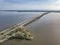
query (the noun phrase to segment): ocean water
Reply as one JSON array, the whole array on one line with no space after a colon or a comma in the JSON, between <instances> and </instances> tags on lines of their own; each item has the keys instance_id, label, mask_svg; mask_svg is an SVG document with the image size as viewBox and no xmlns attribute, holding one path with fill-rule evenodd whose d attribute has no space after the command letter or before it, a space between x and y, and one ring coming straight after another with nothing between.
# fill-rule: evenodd
<instances>
[{"instance_id":1,"label":"ocean water","mask_svg":"<svg viewBox=\"0 0 60 45\"><path fill-rule=\"evenodd\" d=\"M34 35L34 39L29 41L27 40L9 40L1 44L0 45L60 45L60 13L50 13L44 16L40 19L32 23L25 27L29 29L30 32L31 30L33 37ZM0 12L0 31L1 31L7 28L12 26L12 25L20 23L24 21L24 20L31 19L31 17L37 16L42 14L43 13L45 12L2 12L4 11Z\"/></svg>"}]
</instances>

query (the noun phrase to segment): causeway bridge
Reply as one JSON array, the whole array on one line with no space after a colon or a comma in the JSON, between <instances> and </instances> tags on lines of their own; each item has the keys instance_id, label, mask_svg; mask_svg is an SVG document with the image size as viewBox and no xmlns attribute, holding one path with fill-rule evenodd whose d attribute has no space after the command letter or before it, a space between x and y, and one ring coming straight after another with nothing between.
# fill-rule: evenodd
<instances>
[{"instance_id":1,"label":"causeway bridge","mask_svg":"<svg viewBox=\"0 0 60 45\"><path fill-rule=\"evenodd\" d=\"M35 15L37 16L31 18L31 19L26 20L18 24L11 26L11 27L4 30L0 32L0 43L2 43L9 39L9 38L14 37L19 38L20 40L20 38L29 40L33 39L33 37L31 33L29 32L27 28L24 27L26 26L33 22L37 20L45 15L46 15L51 12L46 12L44 13L39 15Z\"/></svg>"}]
</instances>

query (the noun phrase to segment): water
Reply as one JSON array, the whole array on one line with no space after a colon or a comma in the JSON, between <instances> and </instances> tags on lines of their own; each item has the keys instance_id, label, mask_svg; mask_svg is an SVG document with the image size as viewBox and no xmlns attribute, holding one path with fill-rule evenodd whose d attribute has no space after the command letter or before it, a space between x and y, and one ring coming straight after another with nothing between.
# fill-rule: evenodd
<instances>
[{"instance_id":1,"label":"water","mask_svg":"<svg viewBox=\"0 0 60 45\"><path fill-rule=\"evenodd\" d=\"M34 39L30 41L24 40L11 40L7 41L0 45L60 45L60 13L50 13L44 16L40 19L31 24L30 24L27 26L26 26L29 30L30 31L31 31L34 37ZM40 13L42 12L28 12L30 13L26 12L22 13L24 12L0 12L0 30L2 30L6 28L11 26L12 25L19 23L27 19L39 14L42 14L44 12Z\"/></svg>"}]
</instances>

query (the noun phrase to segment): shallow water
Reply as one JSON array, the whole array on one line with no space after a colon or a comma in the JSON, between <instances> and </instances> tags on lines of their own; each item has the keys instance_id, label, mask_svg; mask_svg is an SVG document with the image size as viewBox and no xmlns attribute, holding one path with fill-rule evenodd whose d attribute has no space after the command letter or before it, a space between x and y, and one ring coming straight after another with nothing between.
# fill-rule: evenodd
<instances>
[{"instance_id":1,"label":"shallow water","mask_svg":"<svg viewBox=\"0 0 60 45\"><path fill-rule=\"evenodd\" d=\"M30 24L27 26L26 26L29 30L30 31L31 31L34 37L34 39L29 41L25 40L9 40L5 42L2 44L0 45L60 45L60 13L50 13L44 16L40 19L31 24ZM43 13L37 12L39 13L34 12L36 13L30 13L32 12L28 13L27 12L25 13L21 12L23 13L19 12L21 13L15 12L0 12L0 28L1 30L6 28L7 27L8 27L14 24L20 23L20 22L25 20L36 15L41 14Z\"/></svg>"}]
</instances>

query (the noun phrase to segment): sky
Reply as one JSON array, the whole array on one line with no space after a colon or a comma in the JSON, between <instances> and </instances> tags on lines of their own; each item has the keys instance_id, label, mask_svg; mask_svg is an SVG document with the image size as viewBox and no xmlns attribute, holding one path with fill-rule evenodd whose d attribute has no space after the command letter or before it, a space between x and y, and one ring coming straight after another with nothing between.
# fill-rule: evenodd
<instances>
[{"instance_id":1,"label":"sky","mask_svg":"<svg viewBox=\"0 0 60 45\"><path fill-rule=\"evenodd\" d=\"M0 10L60 10L60 0L0 0Z\"/></svg>"}]
</instances>

